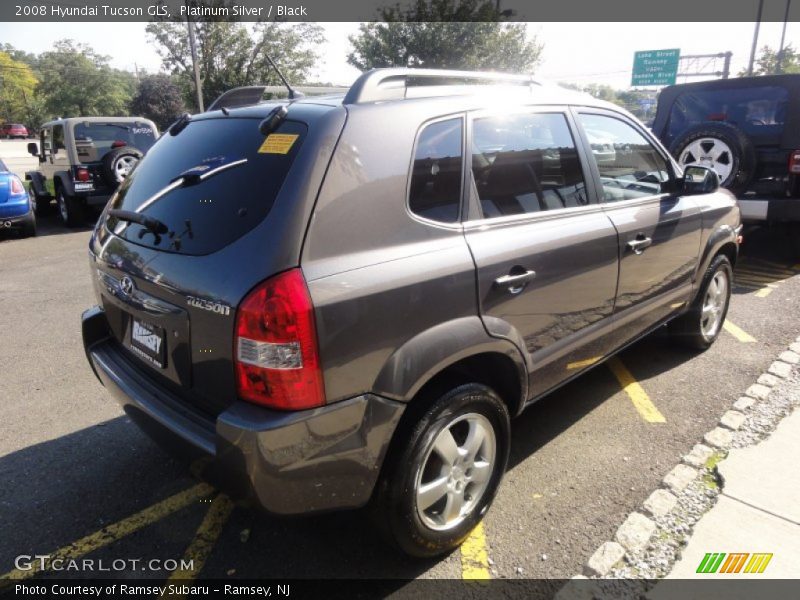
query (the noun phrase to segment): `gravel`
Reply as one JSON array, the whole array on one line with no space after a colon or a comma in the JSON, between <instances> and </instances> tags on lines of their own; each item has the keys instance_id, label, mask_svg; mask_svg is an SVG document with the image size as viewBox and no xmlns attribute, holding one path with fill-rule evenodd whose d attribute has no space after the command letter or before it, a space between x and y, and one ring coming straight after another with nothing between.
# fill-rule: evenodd
<instances>
[{"instance_id":1,"label":"gravel","mask_svg":"<svg viewBox=\"0 0 800 600\"><path fill-rule=\"evenodd\" d=\"M727 455L727 449L716 449L706 463L706 468L700 469L699 476L690 482L677 497L677 504L668 514L654 517L656 529L647 546L639 551L628 551L620 565L604 574L606 579L620 578L625 579L651 580L650 584L642 581L646 588L656 579L665 577L670 571L690 537L695 523L716 503L722 484L715 465ZM758 393L761 398L748 407L741 401L739 405L743 410L744 419L737 431L731 432L730 448L743 448L757 443L768 437L782 419L788 415L800 405L800 366L794 366L784 379L780 379L766 394ZM627 597L633 597L630 593L633 589L625 589Z\"/></svg>"}]
</instances>

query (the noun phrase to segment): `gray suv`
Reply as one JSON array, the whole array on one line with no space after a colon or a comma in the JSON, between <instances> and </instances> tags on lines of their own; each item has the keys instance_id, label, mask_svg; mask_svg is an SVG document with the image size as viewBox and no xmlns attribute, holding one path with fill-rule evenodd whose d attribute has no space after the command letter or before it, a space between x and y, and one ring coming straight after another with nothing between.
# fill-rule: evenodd
<instances>
[{"instance_id":1,"label":"gray suv","mask_svg":"<svg viewBox=\"0 0 800 600\"><path fill-rule=\"evenodd\" d=\"M537 400L662 325L668 324L679 342L704 350L718 337L728 306L741 226L736 202L708 168L692 166L682 170L658 141L631 115L612 105L525 77L469 72L387 69L364 73L344 95L259 103L242 89L220 98L209 112L179 119L155 144L107 204L90 241L90 272L98 304L83 315L84 344L92 369L132 419L158 439L196 454L201 475L238 498L249 499L271 512L284 515L370 506L380 529L406 553L428 557L458 546L487 511L502 479L509 452L511 419Z\"/></svg>"}]
</instances>

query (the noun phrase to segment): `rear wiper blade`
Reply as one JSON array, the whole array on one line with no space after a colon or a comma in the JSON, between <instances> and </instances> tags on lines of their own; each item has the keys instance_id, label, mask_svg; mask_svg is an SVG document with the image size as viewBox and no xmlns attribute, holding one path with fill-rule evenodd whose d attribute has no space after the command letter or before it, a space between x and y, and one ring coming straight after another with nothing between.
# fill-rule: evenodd
<instances>
[{"instance_id":1,"label":"rear wiper blade","mask_svg":"<svg viewBox=\"0 0 800 600\"><path fill-rule=\"evenodd\" d=\"M170 184L158 191L140 205L135 212L140 213L173 190L179 188L197 184L202 182L219 173L234 167L247 163L249 159L246 158L215 166L209 164L198 165L185 171L172 180Z\"/></svg>"},{"instance_id":2,"label":"rear wiper blade","mask_svg":"<svg viewBox=\"0 0 800 600\"><path fill-rule=\"evenodd\" d=\"M108 215L116 218L121 221L129 222L138 224L144 227L156 235L168 233L169 229L163 222L153 217L143 215L137 212L119 209L109 209Z\"/></svg>"}]
</instances>

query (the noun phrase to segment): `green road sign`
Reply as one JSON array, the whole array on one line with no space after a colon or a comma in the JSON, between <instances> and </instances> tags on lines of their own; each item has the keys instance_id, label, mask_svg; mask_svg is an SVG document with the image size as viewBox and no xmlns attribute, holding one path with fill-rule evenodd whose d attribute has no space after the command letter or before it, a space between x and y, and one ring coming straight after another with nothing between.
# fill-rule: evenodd
<instances>
[{"instance_id":1,"label":"green road sign","mask_svg":"<svg viewBox=\"0 0 800 600\"><path fill-rule=\"evenodd\" d=\"M632 74L631 86L653 86L670 85L675 84L680 55L680 49L666 49L662 50L639 51L635 52Z\"/></svg>"}]
</instances>

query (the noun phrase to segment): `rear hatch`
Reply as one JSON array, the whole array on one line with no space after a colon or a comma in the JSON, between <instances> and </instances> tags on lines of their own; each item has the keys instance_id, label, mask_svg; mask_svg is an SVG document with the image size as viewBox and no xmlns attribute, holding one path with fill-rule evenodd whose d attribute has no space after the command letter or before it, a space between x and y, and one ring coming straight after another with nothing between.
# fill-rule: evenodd
<instances>
[{"instance_id":1,"label":"rear hatch","mask_svg":"<svg viewBox=\"0 0 800 600\"><path fill-rule=\"evenodd\" d=\"M267 137L258 130L265 109L257 117L252 110L230 111L230 117L217 112L195 118L175 135L165 132L111 199L99 221L91 242L92 274L99 303L106 312L115 346L131 368L207 414L215 415L236 399L233 356L236 307L247 292L266 278L298 264L302 239L311 209L333 146L320 144L320 138L343 126L343 116L312 127L317 110L296 109ZM158 222L160 227L132 222L130 215L116 212L125 210Z\"/></svg>"}]
</instances>

